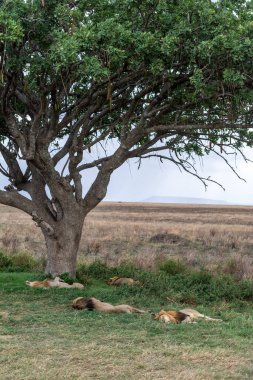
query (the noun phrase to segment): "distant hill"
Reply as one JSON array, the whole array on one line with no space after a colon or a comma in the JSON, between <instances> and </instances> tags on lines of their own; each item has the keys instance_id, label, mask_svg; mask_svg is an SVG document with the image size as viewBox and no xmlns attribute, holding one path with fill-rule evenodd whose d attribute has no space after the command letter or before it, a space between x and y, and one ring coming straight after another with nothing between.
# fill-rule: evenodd
<instances>
[{"instance_id":1,"label":"distant hill","mask_svg":"<svg viewBox=\"0 0 253 380\"><path fill-rule=\"evenodd\" d=\"M202 198L182 197L173 197L153 196L142 200L142 202L155 203L165 203L194 204L217 204L217 205L221 204L225 205L230 203L227 202L222 200L210 199Z\"/></svg>"}]
</instances>

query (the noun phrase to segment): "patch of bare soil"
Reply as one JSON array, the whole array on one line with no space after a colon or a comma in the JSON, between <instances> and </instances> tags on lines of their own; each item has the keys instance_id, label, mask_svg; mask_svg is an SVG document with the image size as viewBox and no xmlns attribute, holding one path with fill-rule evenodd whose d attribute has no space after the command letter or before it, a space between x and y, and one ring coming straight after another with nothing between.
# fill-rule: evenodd
<instances>
[{"instance_id":1,"label":"patch of bare soil","mask_svg":"<svg viewBox=\"0 0 253 380\"><path fill-rule=\"evenodd\" d=\"M9 313L6 311L0 311L0 318L4 320L7 320L9 316Z\"/></svg>"},{"instance_id":2,"label":"patch of bare soil","mask_svg":"<svg viewBox=\"0 0 253 380\"><path fill-rule=\"evenodd\" d=\"M9 340L15 337L12 335L0 335L0 340Z\"/></svg>"}]
</instances>

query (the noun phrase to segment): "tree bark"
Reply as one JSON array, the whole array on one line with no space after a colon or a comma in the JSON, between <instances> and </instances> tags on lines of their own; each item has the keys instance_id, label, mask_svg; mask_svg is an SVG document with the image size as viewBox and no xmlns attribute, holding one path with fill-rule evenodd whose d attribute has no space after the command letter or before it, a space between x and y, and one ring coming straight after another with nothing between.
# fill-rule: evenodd
<instances>
[{"instance_id":1,"label":"tree bark","mask_svg":"<svg viewBox=\"0 0 253 380\"><path fill-rule=\"evenodd\" d=\"M55 277L64 273L68 273L71 277L75 277L76 273L77 255L79 247L81 237L84 218L80 217L80 215L76 215L75 221L73 219L70 221L64 220L64 222L54 227L54 234L52 235L48 233L44 230L43 233L45 238L47 250L47 262L45 272L50 274Z\"/></svg>"}]
</instances>

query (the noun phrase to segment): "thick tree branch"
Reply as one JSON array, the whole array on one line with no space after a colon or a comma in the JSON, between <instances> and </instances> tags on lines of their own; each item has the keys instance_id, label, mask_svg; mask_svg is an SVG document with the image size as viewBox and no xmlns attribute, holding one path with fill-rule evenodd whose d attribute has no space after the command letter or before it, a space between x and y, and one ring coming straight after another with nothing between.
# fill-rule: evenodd
<instances>
[{"instance_id":1,"label":"thick tree branch","mask_svg":"<svg viewBox=\"0 0 253 380\"><path fill-rule=\"evenodd\" d=\"M84 170L89 169L96 167L99 169L100 169L100 165L104 162L105 162L112 158L112 154L111 156L104 157L93 161L92 162L80 165L77 169L80 172Z\"/></svg>"},{"instance_id":2,"label":"thick tree branch","mask_svg":"<svg viewBox=\"0 0 253 380\"><path fill-rule=\"evenodd\" d=\"M13 207L17 208L25 212L30 215L31 215L34 209L34 206L32 201L19 194L15 191L4 191L0 190L0 203Z\"/></svg>"}]
</instances>

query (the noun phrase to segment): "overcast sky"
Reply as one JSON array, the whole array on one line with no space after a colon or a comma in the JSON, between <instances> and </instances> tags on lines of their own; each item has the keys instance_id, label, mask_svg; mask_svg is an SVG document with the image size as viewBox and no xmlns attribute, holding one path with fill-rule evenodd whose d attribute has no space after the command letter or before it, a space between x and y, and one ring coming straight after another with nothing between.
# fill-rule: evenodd
<instances>
[{"instance_id":1,"label":"overcast sky","mask_svg":"<svg viewBox=\"0 0 253 380\"><path fill-rule=\"evenodd\" d=\"M136 164L132 161L119 168L113 175L108 190L106 200L115 201L140 201L153 196L168 196L205 198L224 201L235 204L253 204L253 163L247 163L241 158L237 157L235 166L235 159L231 157L230 162L236 167L238 172L246 181L245 182L237 178L230 168L221 160L211 156L199 161L198 168L199 174L206 177L211 176L211 178L218 181L225 187L225 191L215 184L209 183L207 191L198 179L184 172L181 173L175 165L166 163L162 164L159 161L152 159L144 161L142 167L138 170ZM247 150L247 156L253 160L253 149Z\"/></svg>"}]
</instances>

